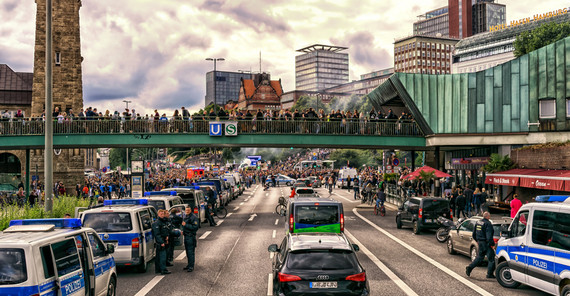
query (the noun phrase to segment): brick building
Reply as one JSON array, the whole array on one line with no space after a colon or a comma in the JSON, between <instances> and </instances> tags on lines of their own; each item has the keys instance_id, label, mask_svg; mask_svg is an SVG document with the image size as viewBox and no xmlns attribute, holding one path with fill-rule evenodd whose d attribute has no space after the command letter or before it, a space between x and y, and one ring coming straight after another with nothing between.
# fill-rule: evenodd
<instances>
[{"instance_id":1,"label":"brick building","mask_svg":"<svg viewBox=\"0 0 570 296\"><path fill-rule=\"evenodd\" d=\"M261 73L259 74L254 74L252 79L241 79L238 104L238 108L251 110L262 109L281 109L281 97L283 93L281 82L281 80L270 80L270 73Z\"/></svg>"}]
</instances>

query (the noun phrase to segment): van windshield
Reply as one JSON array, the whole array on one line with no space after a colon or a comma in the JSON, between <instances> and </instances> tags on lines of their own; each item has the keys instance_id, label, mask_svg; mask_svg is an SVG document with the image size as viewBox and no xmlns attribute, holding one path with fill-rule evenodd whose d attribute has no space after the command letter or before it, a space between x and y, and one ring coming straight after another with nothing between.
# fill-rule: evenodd
<instances>
[{"instance_id":1,"label":"van windshield","mask_svg":"<svg viewBox=\"0 0 570 296\"><path fill-rule=\"evenodd\" d=\"M130 213L119 213L114 212L110 213L89 213L84 215L83 226L92 228L98 232L127 232L132 230L132 226L131 217Z\"/></svg>"},{"instance_id":2,"label":"van windshield","mask_svg":"<svg viewBox=\"0 0 570 296\"><path fill-rule=\"evenodd\" d=\"M297 223L315 225L321 225L334 224L339 223L339 207L334 205L329 206L325 205L300 205L295 208L295 222Z\"/></svg>"},{"instance_id":3,"label":"van windshield","mask_svg":"<svg viewBox=\"0 0 570 296\"><path fill-rule=\"evenodd\" d=\"M9 285L21 283L27 281L27 275L25 259L24 251L21 249L16 249L0 248L0 285Z\"/></svg>"}]
</instances>

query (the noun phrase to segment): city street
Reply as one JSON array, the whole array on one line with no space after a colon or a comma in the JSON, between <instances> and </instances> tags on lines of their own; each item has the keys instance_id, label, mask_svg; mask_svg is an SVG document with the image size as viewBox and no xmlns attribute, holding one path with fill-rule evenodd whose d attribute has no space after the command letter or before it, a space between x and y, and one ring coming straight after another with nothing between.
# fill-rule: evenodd
<instances>
[{"instance_id":1,"label":"city street","mask_svg":"<svg viewBox=\"0 0 570 296\"><path fill-rule=\"evenodd\" d=\"M271 295L269 276L271 272L271 259L266 247L273 243L279 244L285 233L284 217L279 217L273 212L279 196L289 196L289 187L272 188L266 191L261 187L254 186L228 206L228 217L215 227L204 226L199 230L195 269L191 274L182 270L187 261L180 246L176 252L174 266L169 268L173 273L165 276L155 275L153 265L145 275L126 270L120 270L117 295L213 295ZM470 279L465 276L465 266L470 262L467 257L447 254L446 246L437 242L433 232L427 231L415 236L410 229L396 229L395 220L396 207L388 205L386 217L374 216L371 208L359 208L360 201L354 201L352 192L335 188L332 197L343 202L346 222L346 235L361 248L358 258L366 270L372 293L379 295L544 295L537 290L524 286L514 290L504 289L493 279L485 279L485 268L481 267L474 270ZM324 188L318 190L324 197L329 195Z\"/></svg>"}]
</instances>

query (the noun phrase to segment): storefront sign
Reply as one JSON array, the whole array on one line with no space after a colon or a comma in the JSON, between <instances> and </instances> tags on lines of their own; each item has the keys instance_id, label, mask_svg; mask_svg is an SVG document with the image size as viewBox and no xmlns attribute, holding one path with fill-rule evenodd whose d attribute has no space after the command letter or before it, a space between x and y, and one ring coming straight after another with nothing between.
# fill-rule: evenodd
<instances>
[{"instance_id":1,"label":"storefront sign","mask_svg":"<svg viewBox=\"0 0 570 296\"><path fill-rule=\"evenodd\" d=\"M452 165L469 164L480 165L484 165L488 164L490 157L474 157L470 158L453 158L451 159L451 163Z\"/></svg>"},{"instance_id":2,"label":"storefront sign","mask_svg":"<svg viewBox=\"0 0 570 296\"><path fill-rule=\"evenodd\" d=\"M487 175L485 183L488 184L500 185L509 186L518 186L519 184L519 177L511 177L497 176Z\"/></svg>"},{"instance_id":3,"label":"storefront sign","mask_svg":"<svg viewBox=\"0 0 570 296\"><path fill-rule=\"evenodd\" d=\"M523 187L540 189L549 190L563 191L564 184L564 180L548 179L537 178L535 177L530 176L527 178L521 178L520 182L520 186Z\"/></svg>"},{"instance_id":4,"label":"storefront sign","mask_svg":"<svg viewBox=\"0 0 570 296\"><path fill-rule=\"evenodd\" d=\"M503 24L492 26L489 27L489 32L494 32L509 28L521 25L530 23L531 22L545 19L564 14L568 13L569 9L570 8L565 8L563 9L559 9L555 11L551 11L546 13L539 14L535 14L532 18L530 17L520 19L511 21L509 25L505 24Z\"/></svg>"}]
</instances>

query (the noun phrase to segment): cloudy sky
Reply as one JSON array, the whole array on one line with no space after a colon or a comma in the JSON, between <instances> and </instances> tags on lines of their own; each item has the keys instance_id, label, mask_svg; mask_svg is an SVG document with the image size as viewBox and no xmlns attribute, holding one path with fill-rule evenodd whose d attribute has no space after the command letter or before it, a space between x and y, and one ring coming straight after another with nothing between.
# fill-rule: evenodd
<instances>
[{"instance_id":1,"label":"cloudy sky","mask_svg":"<svg viewBox=\"0 0 570 296\"><path fill-rule=\"evenodd\" d=\"M196 110L203 108L205 92L205 73L212 70L213 64L204 60L208 57L224 57L226 61L218 63L218 70L228 71L247 70L259 70L259 51L262 55L262 70L271 73L272 79L281 79L285 91L294 90L294 66L295 50L316 43L330 44L349 47L350 63L350 80L358 79L361 74L390 67L393 63L393 40L412 33L412 24L420 13L447 5L447 0L208 0L159 0L84 0L80 11L83 65L84 104L113 111L124 108L123 99L130 99L138 112L148 112L156 108L168 113L181 106ZM18 72L32 72L36 6L34 0L0 0L0 61ZM567 2L560 0L542 0L538 6L534 0L502 0L498 3L506 4L508 21L567 7Z\"/></svg>"}]
</instances>

